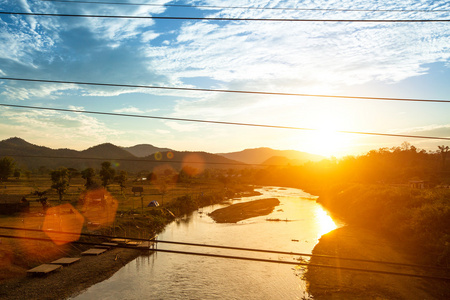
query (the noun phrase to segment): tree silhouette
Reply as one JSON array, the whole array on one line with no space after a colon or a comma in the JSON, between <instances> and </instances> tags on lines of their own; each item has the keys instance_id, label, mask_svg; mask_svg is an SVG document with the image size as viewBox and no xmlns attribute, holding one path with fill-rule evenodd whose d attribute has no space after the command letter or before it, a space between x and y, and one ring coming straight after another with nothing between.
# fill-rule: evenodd
<instances>
[{"instance_id":1,"label":"tree silhouette","mask_svg":"<svg viewBox=\"0 0 450 300\"><path fill-rule=\"evenodd\" d=\"M450 149L450 147L448 146L441 145L443 146L438 146L438 147L440 151L441 157L442 155L442 165L443 171L445 167L446 157Z\"/></svg>"},{"instance_id":2,"label":"tree silhouette","mask_svg":"<svg viewBox=\"0 0 450 300\"><path fill-rule=\"evenodd\" d=\"M59 201L61 202L64 194L66 193L69 187L69 170L66 168L62 168L58 170L56 170L51 172L51 177L52 183L53 183L51 187L57 191L59 197Z\"/></svg>"},{"instance_id":3,"label":"tree silhouette","mask_svg":"<svg viewBox=\"0 0 450 300\"><path fill-rule=\"evenodd\" d=\"M120 174L115 177L115 181L119 184L120 187L122 192L123 192L123 189L127 186L125 185L128 178L128 175L126 171L121 171L118 173Z\"/></svg>"},{"instance_id":4,"label":"tree silhouette","mask_svg":"<svg viewBox=\"0 0 450 300\"><path fill-rule=\"evenodd\" d=\"M112 170L111 163L106 161L101 164L102 169L101 169L99 174L101 178L103 187L105 187L106 188L109 183L114 179L115 171L113 168Z\"/></svg>"},{"instance_id":5,"label":"tree silhouette","mask_svg":"<svg viewBox=\"0 0 450 300\"><path fill-rule=\"evenodd\" d=\"M95 170L92 168L88 168L84 170L81 173L82 178L86 180L86 181L85 185L87 189L88 188L94 185L95 181L94 183Z\"/></svg>"},{"instance_id":6,"label":"tree silhouette","mask_svg":"<svg viewBox=\"0 0 450 300\"><path fill-rule=\"evenodd\" d=\"M13 174L15 163L13 159L9 157L2 157L4 158L0 159L0 181L7 181L9 176L10 176Z\"/></svg>"}]
</instances>

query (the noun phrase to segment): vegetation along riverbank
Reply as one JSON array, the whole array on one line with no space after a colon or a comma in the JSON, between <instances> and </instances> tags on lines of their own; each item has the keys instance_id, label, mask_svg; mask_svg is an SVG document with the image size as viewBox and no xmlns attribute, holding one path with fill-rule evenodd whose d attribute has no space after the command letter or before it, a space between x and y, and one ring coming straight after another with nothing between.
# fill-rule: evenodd
<instances>
[{"instance_id":1,"label":"vegetation along riverbank","mask_svg":"<svg viewBox=\"0 0 450 300\"><path fill-rule=\"evenodd\" d=\"M186 172L176 172L170 168L152 172L148 177L152 180L141 180L142 176L122 179L112 177L105 187L100 184L102 177L99 171L95 172L92 178L74 170L70 179L62 175L62 180L68 180L60 195L51 174L29 174L30 177L12 178L3 183L2 194L10 198L25 199L27 206L24 211L13 214L0 215L0 227L10 227L39 230L37 231L25 231L0 228L0 235L19 237L26 239L0 238L0 298L5 299L19 299L24 295L31 299L63 299L109 277L117 270L140 254L138 250L116 249L94 257L82 257L81 261L45 277L31 278L27 275L27 270L62 257L77 257L90 246L77 243L84 242L95 244L110 240L98 237L61 234L54 235L45 230L83 233L96 235L117 236L132 238L151 238L176 218L204 206L222 202L230 198L258 194L248 185L223 181L220 172L207 177L190 175ZM25 238L33 238L45 239L50 241L29 240Z\"/></svg>"}]
</instances>

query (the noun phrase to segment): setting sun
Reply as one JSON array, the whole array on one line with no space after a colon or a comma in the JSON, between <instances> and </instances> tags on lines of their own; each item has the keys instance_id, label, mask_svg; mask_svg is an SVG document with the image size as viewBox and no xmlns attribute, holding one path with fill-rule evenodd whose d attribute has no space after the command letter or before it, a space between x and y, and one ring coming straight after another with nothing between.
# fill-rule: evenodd
<instances>
[{"instance_id":1,"label":"setting sun","mask_svg":"<svg viewBox=\"0 0 450 300\"><path fill-rule=\"evenodd\" d=\"M340 133L334 130L329 127L323 128L309 132L301 140L300 146L298 147L304 151L328 157L331 156L338 156L347 149L351 145L349 136L343 133Z\"/></svg>"}]
</instances>

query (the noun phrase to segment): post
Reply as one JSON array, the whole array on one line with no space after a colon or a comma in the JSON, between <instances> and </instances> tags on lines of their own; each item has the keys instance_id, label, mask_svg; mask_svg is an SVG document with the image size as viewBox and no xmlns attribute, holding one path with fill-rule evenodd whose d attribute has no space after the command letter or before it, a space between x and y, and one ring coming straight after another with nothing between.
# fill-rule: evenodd
<instances>
[{"instance_id":1,"label":"post","mask_svg":"<svg viewBox=\"0 0 450 300\"><path fill-rule=\"evenodd\" d=\"M141 206L142 216L144 214L143 211L143 196L141 196Z\"/></svg>"}]
</instances>

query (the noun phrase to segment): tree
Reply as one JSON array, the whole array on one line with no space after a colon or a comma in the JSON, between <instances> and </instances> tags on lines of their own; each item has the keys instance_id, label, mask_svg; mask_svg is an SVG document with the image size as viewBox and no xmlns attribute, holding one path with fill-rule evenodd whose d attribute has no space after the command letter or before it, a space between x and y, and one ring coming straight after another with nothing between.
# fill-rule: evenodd
<instances>
[{"instance_id":1,"label":"tree","mask_svg":"<svg viewBox=\"0 0 450 300\"><path fill-rule=\"evenodd\" d=\"M101 178L103 187L105 187L106 188L109 183L114 179L115 171L113 168L112 170L111 163L106 161L101 164L102 169L101 169L99 174Z\"/></svg>"},{"instance_id":2,"label":"tree","mask_svg":"<svg viewBox=\"0 0 450 300\"><path fill-rule=\"evenodd\" d=\"M80 175L80 173L77 169L73 168L68 168L69 174L69 184L71 180L71 179L76 177Z\"/></svg>"},{"instance_id":3,"label":"tree","mask_svg":"<svg viewBox=\"0 0 450 300\"><path fill-rule=\"evenodd\" d=\"M13 176L17 179L19 179L21 174L21 173L20 169L15 169L14 174Z\"/></svg>"},{"instance_id":4,"label":"tree","mask_svg":"<svg viewBox=\"0 0 450 300\"><path fill-rule=\"evenodd\" d=\"M441 157L442 155L442 168L444 169L445 167L446 157L449 151L450 151L450 147L448 146L441 145L443 146L438 146L438 147L440 151Z\"/></svg>"},{"instance_id":5,"label":"tree","mask_svg":"<svg viewBox=\"0 0 450 300\"><path fill-rule=\"evenodd\" d=\"M127 186L125 185L128 178L128 175L126 171L121 171L118 173L120 174L115 177L115 181L119 184L120 187L122 192L123 192L123 189Z\"/></svg>"},{"instance_id":6,"label":"tree","mask_svg":"<svg viewBox=\"0 0 450 300\"><path fill-rule=\"evenodd\" d=\"M0 159L0 181L7 181L9 176L13 175L15 163L13 159L9 157L2 157L4 158Z\"/></svg>"},{"instance_id":7,"label":"tree","mask_svg":"<svg viewBox=\"0 0 450 300\"><path fill-rule=\"evenodd\" d=\"M36 190L33 194L39 197L37 201L41 203L44 213L47 210L50 205L49 204L47 201L48 198L45 196L47 192L48 191L39 192L41 191Z\"/></svg>"},{"instance_id":8,"label":"tree","mask_svg":"<svg viewBox=\"0 0 450 300\"><path fill-rule=\"evenodd\" d=\"M57 192L59 197L59 201L61 202L64 194L66 193L69 187L69 170L65 168L60 168L60 169L52 171L51 174L52 185L51 188L55 189Z\"/></svg>"},{"instance_id":9,"label":"tree","mask_svg":"<svg viewBox=\"0 0 450 300\"><path fill-rule=\"evenodd\" d=\"M88 168L84 170L81 173L82 178L86 180L85 187L88 188L92 187L93 186L95 182L94 183L95 170L92 168Z\"/></svg>"}]
</instances>

